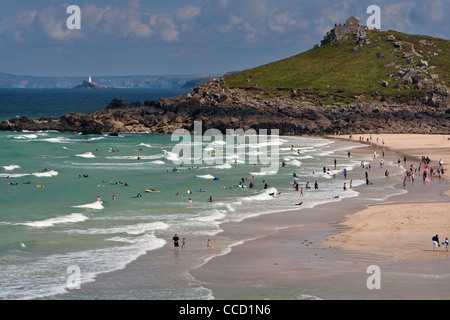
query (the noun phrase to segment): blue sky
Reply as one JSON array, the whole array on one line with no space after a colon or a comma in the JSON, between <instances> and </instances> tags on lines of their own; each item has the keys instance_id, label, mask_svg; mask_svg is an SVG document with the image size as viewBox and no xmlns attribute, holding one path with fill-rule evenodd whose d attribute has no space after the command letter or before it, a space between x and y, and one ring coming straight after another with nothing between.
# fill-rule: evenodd
<instances>
[{"instance_id":1,"label":"blue sky","mask_svg":"<svg viewBox=\"0 0 450 320\"><path fill-rule=\"evenodd\" d=\"M420 34L449 39L450 29L450 0L404 0L396 1L380 0L219 0L72 0L68 2L53 0L15 0L0 4L0 72L25 75L46 76L127 75L220 74L254 67L291 56L308 50L320 42L327 31L337 23L343 23L351 15L358 17L364 25L370 15L365 12L369 5L378 5L381 10L381 29L386 30L392 28L411 34ZM67 30L66 22L70 15L65 12L69 4L81 7L81 30Z\"/></svg>"}]
</instances>

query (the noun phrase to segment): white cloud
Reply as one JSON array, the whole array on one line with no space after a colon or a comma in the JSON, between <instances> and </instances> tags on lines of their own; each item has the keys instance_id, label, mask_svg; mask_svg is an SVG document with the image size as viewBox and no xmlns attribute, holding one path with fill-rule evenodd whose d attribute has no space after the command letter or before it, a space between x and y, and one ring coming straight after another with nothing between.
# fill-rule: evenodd
<instances>
[{"instance_id":1,"label":"white cloud","mask_svg":"<svg viewBox=\"0 0 450 320\"><path fill-rule=\"evenodd\" d=\"M69 30L66 25L66 21L69 16L67 15L63 15L63 13L66 13L66 8L61 6L62 7L49 7L41 11L36 15L40 23L41 28L47 37L54 40L69 40L78 39L82 37L82 33L78 30ZM56 17L65 17L65 19L59 19Z\"/></svg>"}]
</instances>

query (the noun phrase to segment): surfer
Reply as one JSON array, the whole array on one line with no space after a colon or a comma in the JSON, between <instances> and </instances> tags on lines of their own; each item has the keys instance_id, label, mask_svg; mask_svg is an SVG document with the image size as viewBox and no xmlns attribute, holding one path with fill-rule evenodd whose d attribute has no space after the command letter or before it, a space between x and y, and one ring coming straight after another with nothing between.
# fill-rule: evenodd
<instances>
[{"instance_id":1,"label":"surfer","mask_svg":"<svg viewBox=\"0 0 450 320\"><path fill-rule=\"evenodd\" d=\"M303 202L299 202L301 203L297 203L296 205L302 205Z\"/></svg>"},{"instance_id":2,"label":"surfer","mask_svg":"<svg viewBox=\"0 0 450 320\"><path fill-rule=\"evenodd\" d=\"M101 200L100 196L98 196L97 201L99 201L100 203Z\"/></svg>"},{"instance_id":3,"label":"surfer","mask_svg":"<svg viewBox=\"0 0 450 320\"><path fill-rule=\"evenodd\" d=\"M212 196L210 196L208 200L209 202L213 202Z\"/></svg>"}]
</instances>

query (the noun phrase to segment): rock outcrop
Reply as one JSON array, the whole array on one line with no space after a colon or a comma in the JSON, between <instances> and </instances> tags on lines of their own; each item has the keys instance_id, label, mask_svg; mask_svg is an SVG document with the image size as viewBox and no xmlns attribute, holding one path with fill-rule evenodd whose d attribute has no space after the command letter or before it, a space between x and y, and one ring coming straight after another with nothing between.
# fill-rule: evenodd
<instances>
[{"instance_id":1,"label":"rock outcrop","mask_svg":"<svg viewBox=\"0 0 450 320\"><path fill-rule=\"evenodd\" d=\"M394 102L383 96L367 101L358 98L354 103L347 104L316 105L303 99L299 93L286 97L264 99L259 96L260 92L256 90L227 88L223 81L195 88L189 95L137 103L129 104L122 100L115 99L104 109L91 114L70 113L58 118L44 118L32 120L26 117L0 122L0 130L20 131L25 130L53 130L94 134L133 132L146 132L158 134L168 134L180 128L192 131L194 121L202 121L204 130L212 128L218 129L225 133L227 129L279 129L282 135L320 134L350 133L450 133L449 89L442 85L430 87L430 96L405 105Z\"/></svg>"}]
</instances>

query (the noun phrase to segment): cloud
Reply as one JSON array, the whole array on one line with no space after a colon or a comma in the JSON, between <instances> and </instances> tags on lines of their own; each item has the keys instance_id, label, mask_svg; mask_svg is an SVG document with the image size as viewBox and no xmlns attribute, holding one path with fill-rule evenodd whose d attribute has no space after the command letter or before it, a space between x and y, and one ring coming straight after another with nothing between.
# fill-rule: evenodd
<instances>
[{"instance_id":1,"label":"cloud","mask_svg":"<svg viewBox=\"0 0 450 320\"><path fill-rule=\"evenodd\" d=\"M54 40L69 40L78 39L82 37L82 33L77 30L69 30L66 25L67 18L65 19L59 19L56 17L62 17L64 16L69 17L66 12L67 7L62 6L60 7L49 7L41 11L37 15L38 20L39 18L40 26L47 37Z\"/></svg>"},{"instance_id":2,"label":"cloud","mask_svg":"<svg viewBox=\"0 0 450 320\"><path fill-rule=\"evenodd\" d=\"M159 14L151 16L150 22L152 26L156 31L160 39L167 43L175 42L179 40L179 34L178 27L173 18L173 16L166 14Z\"/></svg>"},{"instance_id":3,"label":"cloud","mask_svg":"<svg viewBox=\"0 0 450 320\"><path fill-rule=\"evenodd\" d=\"M226 71L259 65L305 51L317 44L336 23L344 23L349 16L356 15L364 25L369 16L365 11L370 4L381 6L382 30L393 28L403 32L448 38L449 0L376 0L275 0L173 0L165 2L134 0L114 0L106 1L78 0L82 15L81 30L68 30L65 25L69 16L66 12L67 5L47 5L43 2L34 2L35 9L8 11L15 13L7 17L0 18L0 46L3 52L18 52L31 62L38 54L47 59L66 59L70 56L83 61L91 59L94 66L101 64L126 68L132 65L140 72L142 63L153 64L151 70L170 68L174 74L177 68L202 68L218 69ZM0 55L0 67L6 68L13 55Z\"/></svg>"}]
</instances>

